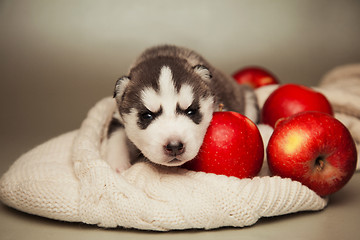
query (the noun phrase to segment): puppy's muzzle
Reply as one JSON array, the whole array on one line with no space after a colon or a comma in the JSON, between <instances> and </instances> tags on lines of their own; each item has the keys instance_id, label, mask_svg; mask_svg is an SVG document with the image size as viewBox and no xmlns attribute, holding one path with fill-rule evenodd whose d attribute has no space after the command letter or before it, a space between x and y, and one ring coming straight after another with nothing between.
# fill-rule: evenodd
<instances>
[{"instance_id":1,"label":"puppy's muzzle","mask_svg":"<svg viewBox=\"0 0 360 240\"><path fill-rule=\"evenodd\" d=\"M180 155L185 152L185 147L183 143L178 141L172 141L165 145L164 147L165 153L170 156L175 156L173 157Z\"/></svg>"}]
</instances>

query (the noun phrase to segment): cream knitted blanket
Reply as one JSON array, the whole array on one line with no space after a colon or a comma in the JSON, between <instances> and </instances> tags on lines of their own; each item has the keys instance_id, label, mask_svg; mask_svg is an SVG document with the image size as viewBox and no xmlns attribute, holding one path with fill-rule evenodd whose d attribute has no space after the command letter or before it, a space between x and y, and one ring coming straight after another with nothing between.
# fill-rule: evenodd
<instances>
[{"instance_id":1,"label":"cream knitted blanket","mask_svg":"<svg viewBox=\"0 0 360 240\"><path fill-rule=\"evenodd\" d=\"M95 224L102 227L120 227L162 231L180 229L199 228L210 229L225 226L243 227L256 223L259 218L286 214L302 211L314 211L324 209L328 200L320 197L312 191L298 182L280 178L267 176L244 179L190 171L179 168L168 168L156 166L146 163L137 163L120 175L113 171L103 158L106 148L106 134L109 123L115 109L115 104L112 98L105 98L97 103L89 112L80 129L62 135L48 141L21 156L0 179L0 198L3 203L24 212L59 220ZM344 117L358 144L360 138L358 116L340 112ZM331 90L321 88L330 99L335 93ZM359 95L352 95L351 101L360 102ZM343 99L350 95L346 92L342 92ZM356 113L360 113L359 106L355 106ZM338 98L332 102L338 104Z\"/></svg>"}]
</instances>

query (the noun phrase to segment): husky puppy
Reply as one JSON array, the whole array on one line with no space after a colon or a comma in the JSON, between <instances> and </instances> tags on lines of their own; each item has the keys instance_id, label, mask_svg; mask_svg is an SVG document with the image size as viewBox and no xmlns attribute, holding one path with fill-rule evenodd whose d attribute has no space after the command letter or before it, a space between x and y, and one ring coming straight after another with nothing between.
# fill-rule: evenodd
<instances>
[{"instance_id":1,"label":"husky puppy","mask_svg":"<svg viewBox=\"0 0 360 240\"><path fill-rule=\"evenodd\" d=\"M145 159L157 164L168 166L179 166L192 159L196 156L203 141L204 136L211 120L213 112L218 109L219 104L223 105L224 109L238 112L245 115L256 123L258 119L258 109L257 100L253 90L246 86L237 84L231 77L227 76L212 66L200 55L188 49L169 45L165 45L151 48L142 53L131 67L128 75L118 79L115 86L114 95L119 111L116 131L111 131L108 144L107 161L116 171L121 172L138 160Z\"/></svg>"}]
</instances>

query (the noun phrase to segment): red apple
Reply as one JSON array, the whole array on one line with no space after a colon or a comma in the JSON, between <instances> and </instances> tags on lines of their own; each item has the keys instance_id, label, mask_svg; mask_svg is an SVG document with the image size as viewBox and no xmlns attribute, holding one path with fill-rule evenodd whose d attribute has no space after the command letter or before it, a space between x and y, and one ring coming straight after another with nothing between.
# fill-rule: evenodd
<instances>
[{"instance_id":1,"label":"red apple","mask_svg":"<svg viewBox=\"0 0 360 240\"><path fill-rule=\"evenodd\" d=\"M274 127L277 120L281 118L285 118L297 113L307 111L318 111L326 113L333 115L333 111L331 105L327 99L324 95L308 87L302 85L292 84L286 84L281 86L271 93L265 102L262 109L261 114L261 121L264 123Z\"/></svg>"},{"instance_id":2,"label":"red apple","mask_svg":"<svg viewBox=\"0 0 360 240\"><path fill-rule=\"evenodd\" d=\"M325 196L333 193L341 189L350 179L354 173L357 161L357 150L353 139L347 128L339 121L333 117L325 113L310 111L300 113L280 121L274 131L269 141L267 149L267 158L270 171L272 174L298 181L307 186L321 196Z\"/></svg>"},{"instance_id":3,"label":"red apple","mask_svg":"<svg viewBox=\"0 0 360 240\"><path fill-rule=\"evenodd\" d=\"M256 125L248 118L236 112L215 112L207 131L202 145L197 156L191 161L186 163L184 167L191 170L230 176L234 176L240 178L247 178L256 176L259 172L263 163L264 149L262 138Z\"/></svg>"},{"instance_id":4,"label":"red apple","mask_svg":"<svg viewBox=\"0 0 360 240\"><path fill-rule=\"evenodd\" d=\"M233 77L238 83L243 84L247 84L254 88L256 88L271 84L278 84L279 82L275 76L267 70L263 68L259 67L246 67L242 69L241 69L233 74Z\"/></svg>"}]
</instances>

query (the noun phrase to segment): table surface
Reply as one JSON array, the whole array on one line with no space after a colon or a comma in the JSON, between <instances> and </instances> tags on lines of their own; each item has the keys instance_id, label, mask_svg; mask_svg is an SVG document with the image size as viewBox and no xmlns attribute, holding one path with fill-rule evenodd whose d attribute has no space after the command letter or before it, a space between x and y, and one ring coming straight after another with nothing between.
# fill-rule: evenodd
<instances>
[{"instance_id":1,"label":"table surface","mask_svg":"<svg viewBox=\"0 0 360 240\"><path fill-rule=\"evenodd\" d=\"M84 239L88 240L95 239L182 239L235 239L241 238L246 239L314 239L319 240L324 239L328 240L333 239L358 239L360 215L360 173L356 172L354 176L346 186L338 192L331 196L329 204L324 210L317 212L305 212L270 218L262 218L254 225L250 227L240 228L222 228L208 231L202 230L173 231L163 233L147 231L132 230L119 228L115 229L105 229L80 223L68 223L44 218L23 213L8 207L0 203L0 239L25 239L29 240L34 239L75 239L79 240ZM19 151L25 151L33 147L29 143L40 142L45 137L33 136L30 141L28 137L21 138L17 141L0 141L3 147L0 155L1 159L0 166L0 174L3 174L13 162Z\"/></svg>"}]
</instances>

